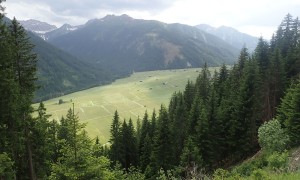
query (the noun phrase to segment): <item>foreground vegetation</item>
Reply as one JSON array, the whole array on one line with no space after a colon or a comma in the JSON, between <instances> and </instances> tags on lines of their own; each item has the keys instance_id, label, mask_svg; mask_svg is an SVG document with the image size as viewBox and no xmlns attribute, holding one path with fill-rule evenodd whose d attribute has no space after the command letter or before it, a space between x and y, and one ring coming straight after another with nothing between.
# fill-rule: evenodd
<instances>
[{"instance_id":1,"label":"foreground vegetation","mask_svg":"<svg viewBox=\"0 0 300 180\"><path fill-rule=\"evenodd\" d=\"M101 145L99 138L91 140L75 112L75 108L69 109L66 116L61 118L59 123L55 120L50 119L42 102L36 110L37 117L32 116L34 110L31 106L35 89L36 73L36 56L32 52L33 47L28 41L25 31L15 19L10 26L5 26L0 18L0 58L1 62L0 71L0 94L6 96L0 100L0 179L178 179L182 178L191 179L213 178L218 179L248 178L261 179L273 178L275 174L281 174L276 177L298 178L299 167L286 168L288 153L284 150L300 146L300 111L300 82L299 78L300 68L300 52L299 21L288 14L269 44L261 38L253 55L249 55L246 48L242 49L237 63L229 71L224 64L218 73L211 74L206 66L201 71L195 82L188 82L183 92L177 92L173 94L168 107L161 105L158 111L153 111L149 116L147 111L135 128L131 119L124 120L120 118L118 111L114 112L113 119L110 130L110 146ZM231 168L236 164L257 153L261 148L261 154L254 160L250 160L239 166Z\"/></svg>"}]
</instances>

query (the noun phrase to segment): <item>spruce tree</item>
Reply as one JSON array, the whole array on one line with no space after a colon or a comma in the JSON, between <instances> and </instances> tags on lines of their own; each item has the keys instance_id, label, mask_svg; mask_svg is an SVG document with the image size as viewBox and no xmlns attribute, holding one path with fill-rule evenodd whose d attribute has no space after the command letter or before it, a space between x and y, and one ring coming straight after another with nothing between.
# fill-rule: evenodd
<instances>
[{"instance_id":1,"label":"spruce tree","mask_svg":"<svg viewBox=\"0 0 300 180\"><path fill-rule=\"evenodd\" d=\"M120 131L121 125L119 119L119 115L117 111L116 110L113 119L113 120L110 131L111 136L109 141L111 144L110 152L110 156L109 156L113 166L117 164L115 163L121 158L119 157L120 149L121 141L120 143L121 136Z\"/></svg>"},{"instance_id":2,"label":"spruce tree","mask_svg":"<svg viewBox=\"0 0 300 180\"><path fill-rule=\"evenodd\" d=\"M300 80L297 80L297 81L293 83L289 89L287 91L278 109L278 113L277 118L284 128L286 128L288 134L290 138L290 141L292 146L296 146L300 145L300 110L299 112L300 106Z\"/></svg>"},{"instance_id":3,"label":"spruce tree","mask_svg":"<svg viewBox=\"0 0 300 180\"><path fill-rule=\"evenodd\" d=\"M258 121L260 112L259 105L257 98L258 92L258 78L259 80L258 68L255 61L248 61L244 71L240 86L238 100L237 107L236 105L237 110L235 114L236 118L241 126L236 130L236 135L240 137L236 141L239 149L236 149L238 154L243 154L243 156L249 153L253 153L258 148L257 139L257 128L262 122ZM240 151L243 152L244 153L240 153Z\"/></svg>"},{"instance_id":4,"label":"spruce tree","mask_svg":"<svg viewBox=\"0 0 300 180\"><path fill-rule=\"evenodd\" d=\"M157 173L161 167L164 171L171 169L172 165L171 166L172 158L172 146L171 142L172 142L171 132L168 114L167 110L162 104L159 113L158 122L158 126L157 135L155 139L151 161L153 161L151 166L152 170L153 173Z\"/></svg>"},{"instance_id":5,"label":"spruce tree","mask_svg":"<svg viewBox=\"0 0 300 180\"><path fill-rule=\"evenodd\" d=\"M277 108L283 95L283 93L286 87L287 82L286 77L285 66L284 61L280 53L280 51L277 47L271 55L270 60L271 60L270 73L270 95L269 100L270 98L271 117L273 117L275 116L276 106Z\"/></svg>"},{"instance_id":6,"label":"spruce tree","mask_svg":"<svg viewBox=\"0 0 300 180\"><path fill-rule=\"evenodd\" d=\"M183 91L184 96L184 100L186 104L187 111L190 111L191 109L191 105L192 107L193 101L195 99L193 99L195 91L195 87L193 83L189 80L188 81L185 88L184 93Z\"/></svg>"},{"instance_id":7,"label":"spruce tree","mask_svg":"<svg viewBox=\"0 0 300 180\"><path fill-rule=\"evenodd\" d=\"M142 171L142 172L147 168L145 167L149 164L151 152L151 138L150 140L151 123L150 123L147 111L146 111L142 120L141 130L141 134L139 148L139 164ZM147 137L147 141L146 139Z\"/></svg>"},{"instance_id":8,"label":"spruce tree","mask_svg":"<svg viewBox=\"0 0 300 180\"><path fill-rule=\"evenodd\" d=\"M35 121L34 129L32 130L33 144L33 155L35 171L38 178L45 178L50 175L51 169L51 162L53 162L52 158L55 151L54 152L52 148L54 143L58 143L51 138L50 125L49 118L51 115L46 114L46 109L42 101L39 105L38 109L36 110L38 115Z\"/></svg>"},{"instance_id":9,"label":"spruce tree","mask_svg":"<svg viewBox=\"0 0 300 180\"><path fill-rule=\"evenodd\" d=\"M31 106L35 89L36 71L36 55L32 52L33 46L29 41L26 32L22 26L21 26L15 18L9 26L4 25L2 21L2 16L1 14L0 27L0 54L1 68L0 66L1 75L0 92L5 98L5 100L1 100L1 121L3 118L3 123L5 126L0 127L1 131L3 130L7 134L3 137L6 143L3 147L5 152L9 152L11 158L14 163L14 169L16 173L16 178L26 178L35 179L36 177L34 170L33 148L32 140L33 142L32 132L34 128L34 119L31 115L34 109Z\"/></svg>"},{"instance_id":10,"label":"spruce tree","mask_svg":"<svg viewBox=\"0 0 300 180\"><path fill-rule=\"evenodd\" d=\"M131 166L136 166L137 164L138 157L137 154L137 146L135 132L132 121L130 118L128 125L124 119L124 121L122 125L121 132L121 137L120 154L120 158L119 160L123 168L128 171Z\"/></svg>"},{"instance_id":11,"label":"spruce tree","mask_svg":"<svg viewBox=\"0 0 300 180\"><path fill-rule=\"evenodd\" d=\"M70 123L65 124L68 133L67 139L61 139L60 143L62 148L60 150L61 154L57 162L52 164L51 168L51 172L50 179L110 179L115 179L115 178L109 169L110 163L109 159L103 156L95 156L92 146L92 142L87 133L84 129L85 124L80 123L78 118L76 114L69 110L65 121Z\"/></svg>"},{"instance_id":12,"label":"spruce tree","mask_svg":"<svg viewBox=\"0 0 300 180\"><path fill-rule=\"evenodd\" d=\"M176 96L176 104L174 108L173 112L169 111L169 113L171 121L172 141L173 151L173 157L178 157L181 155L184 144L185 138L186 140L188 125L188 117L186 105L183 95L180 91L177 93L173 95ZM173 162L175 166L178 166L180 162L180 158L173 158ZM173 113L173 116L170 114Z\"/></svg>"},{"instance_id":13,"label":"spruce tree","mask_svg":"<svg viewBox=\"0 0 300 180\"><path fill-rule=\"evenodd\" d=\"M184 171L184 172L188 172L196 167L202 168L203 164L204 164L203 161L201 153L193 137L188 137L185 142L184 145L184 149L183 147L182 153L180 157L180 167L182 167Z\"/></svg>"}]
</instances>

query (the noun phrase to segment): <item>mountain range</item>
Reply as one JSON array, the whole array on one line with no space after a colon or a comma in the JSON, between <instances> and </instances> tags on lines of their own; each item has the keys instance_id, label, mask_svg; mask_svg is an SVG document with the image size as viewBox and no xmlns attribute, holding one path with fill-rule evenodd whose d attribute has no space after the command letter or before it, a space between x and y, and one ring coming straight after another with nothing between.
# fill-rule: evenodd
<instances>
[{"instance_id":1,"label":"mountain range","mask_svg":"<svg viewBox=\"0 0 300 180\"><path fill-rule=\"evenodd\" d=\"M221 26L217 28L211 26L206 24L198 24L200 25L196 25L196 27L208 33L216 36L225 41L236 48L240 49L244 46L248 48L249 50L249 52L253 52L256 47L258 42L258 38L244 33L242 33L233 28L225 26Z\"/></svg>"},{"instance_id":2,"label":"mountain range","mask_svg":"<svg viewBox=\"0 0 300 180\"><path fill-rule=\"evenodd\" d=\"M205 62L210 66L218 66L224 63L227 64L233 63L238 54L238 50L220 39L212 35L198 29L194 27L181 24L168 24L157 21L134 19L126 15L119 16L109 15L101 19L93 20L77 30L68 33L49 40L51 44L64 50L75 56L115 72L124 73L129 73L133 71L142 71L164 69L175 68L198 67L203 66Z\"/></svg>"},{"instance_id":3,"label":"mountain range","mask_svg":"<svg viewBox=\"0 0 300 180\"><path fill-rule=\"evenodd\" d=\"M206 30L200 25L195 27L182 24L167 24L159 21L149 20L135 19L126 15L117 16L113 15L108 15L103 18L91 20L84 24L79 26L73 26L66 24L58 28L56 26L34 20L20 21L26 30L34 33L29 33L32 43L36 45L35 50L40 60L38 66L39 83L42 87L37 94L37 99L45 99L57 96L74 91L102 84L108 83L118 78L130 75L133 71L143 71L179 68L202 67L205 63L209 66L219 66L223 64L233 64L237 59L240 49L249 42L239 43L229 43L228 38L235 36L233 32L242 34L234 29L229 33L221 37L206 29ZM247 38L243 38L241 41L247 40Z\"/></svg>"}]
</instances>

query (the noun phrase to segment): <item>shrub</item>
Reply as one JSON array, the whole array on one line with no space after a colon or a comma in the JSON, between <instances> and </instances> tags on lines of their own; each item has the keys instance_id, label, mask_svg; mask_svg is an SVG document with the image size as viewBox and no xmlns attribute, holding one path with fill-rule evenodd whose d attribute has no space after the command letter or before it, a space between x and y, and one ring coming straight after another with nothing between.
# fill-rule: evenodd
<instances>
[{"instance_id":1,"label":"shrub","mask_svg":"<svg viewBox=\"0 0 300 180\"><path fill-rule=\"evenodd\" d=\"M281 170L285 168L286 168L286 167L288 160L288 152L286 151L282 152L284 153L275 152L270 155L267 157L268 165L272 170Z\"/></svg>"},{"instance_id":2,"label":"shrub","mask_svg":"<svg viewBox=\"0 0 300 180\"><path fill-rule=\"evenodd\" d=\"M222 180L229 177L230 175L228 171L220 168L216 170L215 171L213 175L213 179L216 180Z\"/></svg>"},{"instance_id":3,"label":"shrub","mask_svg":"<svg viewBox=\"0 0 300 180\"><path fill-rule=\"evenodd\" d=\"M271 178L269 177L267 172L266 172L261 169L257 169L253 171L251 175L251 178L255 180L267 180Z\"/></svg>"},{"instance_id":4,"label":"shrub","mask_svg":"<svg viewBox=\"0 0 300 180\"><path fill-rule=\"evenodd\" d=\"M289 138L287 134L281 126L278 120L274 119L272 120L264 123L258 130L258 140L261 147L264 151L271 153L276 151L281 152L287 147L289 140Z\"/></svg>"},{"instance_id":5,"label":"shrub","mask_svg":"<svg viewBox=\"0 0 300 180\"><path fill-rule=\"evenodd\" d=\"M4 153L0 153L0 179L14 179L13 163L9 157L8 154Z\"/></svg>"},{"instance_id":6,"label":"shrub","mask_svg":"<svg viewBox=\"0 0 300 180\"><path fill-rule=\"evenodd\" d=\"M61 99L59 99L59 103L57 104L63 104L65 102Z\"/></svg>"}]
</instances>

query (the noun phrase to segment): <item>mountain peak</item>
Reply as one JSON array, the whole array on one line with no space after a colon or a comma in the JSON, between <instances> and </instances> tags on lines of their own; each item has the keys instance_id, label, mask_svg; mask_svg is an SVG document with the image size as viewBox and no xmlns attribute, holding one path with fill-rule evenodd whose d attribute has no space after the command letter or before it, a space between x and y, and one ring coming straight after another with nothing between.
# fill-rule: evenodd
<instances>
[{"instance_id":1,"label":"mountain peak","mask_svg":"<svg viewBox=\"0 0 300 180\"><path fill-rule=\"evenodd\" d=\"M106 21L109 20L117 20L126 21L130 21L134 19L126 14L124 14L117 16L119 15L115 15L111 14L113 15L108 15L102 18L102 20Z\"/></svg>"},{"instance_id":2,"label":"mountain peak","mask_svg":"<svg viewBox=\"0 0 300 180\"><path fill-rule=\"evenodd\" d=\"M33 32L34 32L38 33L43 34L47 32L51 31L55 29L56 29L58 28L54 25L49 24L45 22L40 21L32 19L28 19L30 20L19 21L24 28Z\"/></svg>"},{"instance_id":3,"label":"mountain peak","mask_svg":"<svg viewBox=\"0 0 300 180\"><path fill-rule=\"evenodd\" d=\"M72 27L72 25L71 25L66 23L62 25L61 28L62 28L65 27L63 28Z\"/></svg>"}]
</instances>

